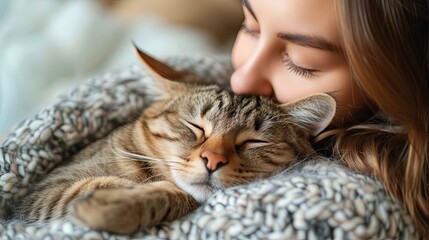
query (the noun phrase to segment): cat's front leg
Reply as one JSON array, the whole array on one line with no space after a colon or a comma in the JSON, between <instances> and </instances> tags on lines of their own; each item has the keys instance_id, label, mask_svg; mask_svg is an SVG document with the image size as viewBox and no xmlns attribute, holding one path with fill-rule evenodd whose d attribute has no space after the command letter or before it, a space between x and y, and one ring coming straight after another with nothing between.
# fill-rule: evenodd
<instances>
[{"instance_id":1,"label":"cat's front leg","mask_svg":"<svg viewBox=\"0 0 429 240\"><path fill-rule=\"evenodd\" d=\"M72 213L77 220L83 224L99 230L122 234L132 234L144 228L150 227L165 221L170 221L176 219L185 215L196 209L199 205L191 196L172 183L167 181L159 181L126 188L103 189L97 190L75 202Z\"/></svg>"}]
</instances>

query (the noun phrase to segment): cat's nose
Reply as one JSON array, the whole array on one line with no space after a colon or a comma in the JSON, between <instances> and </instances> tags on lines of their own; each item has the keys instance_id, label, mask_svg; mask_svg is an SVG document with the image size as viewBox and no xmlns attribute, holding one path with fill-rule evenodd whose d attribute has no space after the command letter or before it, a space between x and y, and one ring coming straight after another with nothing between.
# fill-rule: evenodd
<instances>
[{"instance_id":1,"label":"cat's nose","mask_svg":"<svg viewBox=\"0 0 429 240\"><path fill-rule=\"evenodd\" d=\"M207 170L211 173L217 170L228 163L228 159L227 158L224 154L220 154L210 151L206 150L201 153L201 155L200 155L204 162Z\"/></svg>"}]
</instances>

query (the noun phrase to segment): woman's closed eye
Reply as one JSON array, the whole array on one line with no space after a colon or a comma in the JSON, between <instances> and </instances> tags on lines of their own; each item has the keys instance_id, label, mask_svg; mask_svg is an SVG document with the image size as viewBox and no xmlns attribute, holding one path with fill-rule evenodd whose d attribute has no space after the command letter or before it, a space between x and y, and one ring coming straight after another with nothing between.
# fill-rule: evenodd
<instances>
[{"instance_id":1,"label":"woman's closed eye","mask_svg":"<svg viewBox=\"0 0 429 240\"><path fill-rule=\"evenodd\" d=\"M249 28L243 23L240 28L240 31L247 35L251 37L257 37L259 36L259 32L254 30L252 30Z\"/></svg>"},{"instance_id":2,"label":"woman's closed eye","mask_svg":"<svg viewBox=\"0 0 429 240\"><path fill-rule=\"evenodd\" d=\"M305 68L303 67L298 66L295 64L293 62L287 54L284 54L282 61L288 69L288 70L297 75L306 78L310 78L315 77L315 73L319 71L318 70Z\"/></svg>"},{"instance_id":3,"label":"woman's closed eye","mask_svg":"<svg viewBox=\"0 0 429 240\"><path fill-rule=\"evenodd\" d=\"M285 65L289 71L298 76L306 78L310 78L315 77L315 73L319 70L305 68L297 65L291 60L287 53L284 55L282 60ZM243 23L240 29L240 31L247 35L251 37L259 37L259 31L256 31L249 28Z\"/></svg>"}]
</instances>

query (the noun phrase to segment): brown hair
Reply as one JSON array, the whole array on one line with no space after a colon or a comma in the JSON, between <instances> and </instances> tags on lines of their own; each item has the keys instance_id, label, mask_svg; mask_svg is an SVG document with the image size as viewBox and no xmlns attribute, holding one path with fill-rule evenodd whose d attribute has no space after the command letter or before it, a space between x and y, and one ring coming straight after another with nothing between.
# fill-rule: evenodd
<instances>
[{"instance_id":1,"label":"brown hair","mask_svg":"<svg viewBox=\"0 0 429 240\"><path fill-rule=\"evenodd\" d=\"M346 129L331 131L335 136L333 151L340 156L349 167L375 176L381 180L391 195L403 203L416 224L417 228L425 237L429 237L429 170L428 131L429 119L428 83L429 79L428 62L428 0L376 0L337 0L336 5L341 43L344 55L349 64L352 76L373 106L374 116L366 122Z\"/></svg>"}]
</instances>

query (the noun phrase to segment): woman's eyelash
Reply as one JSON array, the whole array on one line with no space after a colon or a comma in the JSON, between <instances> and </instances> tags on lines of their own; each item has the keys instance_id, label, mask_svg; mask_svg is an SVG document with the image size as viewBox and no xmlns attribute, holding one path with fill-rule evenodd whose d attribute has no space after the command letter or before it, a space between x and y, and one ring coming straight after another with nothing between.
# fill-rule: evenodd
<instances>
[{"instance_id":1,"label":"woman's eyelash","mask_svg":"<svg viewBox=\"0 0 429 240\"><path fill-rule=\"evenodd\" d=\"M315 72L317 72L317 70L309 69L300 67L296 65L288 58L286 59L283 60L283 61L288 69L297 75L301 76L305 78L311 78L315 76Z\"/></svg>"},{"instance_id":2,"label":"woman's eyelash","mask_svg":"<svg viewBox=\"0 0 429 240\"><path fill-rule=\"evenodd\" d=\"M258 35L259 33L249 29L245 24L242 24L240 28L240 32L241 31L246 34L253 37Z\"/></svg>"}]
</instances>

